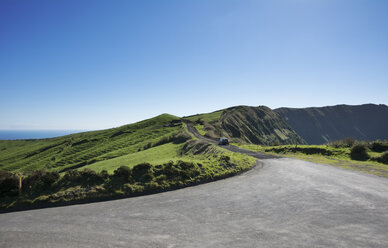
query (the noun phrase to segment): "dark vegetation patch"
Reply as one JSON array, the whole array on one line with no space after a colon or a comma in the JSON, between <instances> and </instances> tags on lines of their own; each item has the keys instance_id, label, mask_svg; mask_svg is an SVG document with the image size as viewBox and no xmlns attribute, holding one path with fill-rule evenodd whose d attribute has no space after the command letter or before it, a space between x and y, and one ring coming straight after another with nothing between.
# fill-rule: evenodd
<instances>
[{"instance_id":1,"label":"dark vegetation patch","mask_svg":"<svg viewBox=\"0 0 388 248\"><path fill-rule=\"evenodd\" d=\"M367 149L366 145L362 144L356 144L351 148L350 155L351 159L355 160L364 161L368 160L370 157L367 151Z\"/></svg>"},{"instance_id":2,"label":"dark vegetation patch","mask_svg":"<svg viewBox=\"0 0 388 248\"><path fill-rule=\"evenodd\" d=\"M0 171L0 208L37 206L46 204L63 203L75 201L128 196L133 196L164 191L202 183L231 176L241 172L252 166L245 163L239 165L231 162L231 157L223 155L215 156L218 157L216 165L210 167L204 166L200 163L182 161L170 162L154 166L148 163L142 163L130 168L126 166L122 166L118 168L111 174L106 171L96 172L90 169L78 170L70 170L65 173L62 178L57 172L49 172L42 170L36 171L27 176L24 176L22 182L21 195L18 197L19 187L19 176L14 173Z\"/></svg>"},{"instance_id":3,"label":"dark vegetation patch","mask_svg":"<svg viewBox=\"0 0 388 248\"><path fill-rule=\"evenodd\" d=\"M264 150L267 152L284 153L294 153L299 152L308 155L317 154L322 155L329 156L333 155L333 152L329 150L324 148L314 147L294 147L287 146L283 147L276 147Z\"/></svg>"},{"instance_id":4,"label":"dark vegetation patch","mask_svg":"<svg viewBox=\"0 0 388 248\"><path fill-rule=\"evenodd\" d=\"M388 164L388 151L385 151L377 160L382 163L387 164Z\"/></svg>"},{"instance_id":5,"label":"dark vegetation patch","mask_svg":"<svg viewBox=\"0 0 388 248\"><path fill-rule=\"evenodd\" d=\"M87 139L83 139L79 141L71 144L72 148L73 147L84 144L90 141Z\"/></svg>"}]
</instances>

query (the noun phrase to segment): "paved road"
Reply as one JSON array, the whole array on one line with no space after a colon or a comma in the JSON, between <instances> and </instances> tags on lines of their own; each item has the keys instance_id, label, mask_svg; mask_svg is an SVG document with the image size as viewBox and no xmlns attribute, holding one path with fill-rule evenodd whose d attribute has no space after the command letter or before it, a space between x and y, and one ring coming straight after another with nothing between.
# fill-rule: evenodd
<instances>
[{"instance_id":1,"label":"paved road","mask_svg":"<svg viewBox=\"0 0 388 248\"><path fill-rule=\"evenodd\" d=\"M97 203L10 213L0 215L0 247L165 247L328 247L388 247L388 179L323 165L291 159L263 159L263 164L242 175L211 183L155 195Z\"/></svg>"}]
</instances>

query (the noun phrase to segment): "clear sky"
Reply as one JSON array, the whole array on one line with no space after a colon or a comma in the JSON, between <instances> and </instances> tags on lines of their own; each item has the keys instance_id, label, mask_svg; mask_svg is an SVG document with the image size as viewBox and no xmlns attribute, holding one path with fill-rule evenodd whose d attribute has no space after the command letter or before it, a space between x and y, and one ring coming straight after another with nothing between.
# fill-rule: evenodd
<instances>
[{"instance_id":1,"label":"clear sky","mask_svg":"<svg viewBox=\"0 0 388 248\"><path fill-rule=\"evenodd\" d=\"M165 113L181 116L212 111L236 105L264 105L274 108L285 106L298 107L369 103L388 104L388 0L261 0L251 1L207 0L145 1L49 0L45 1L29 0L0 0L0 129L83 129L88 130L115 127Z\"/></svg>"}]
</instances>

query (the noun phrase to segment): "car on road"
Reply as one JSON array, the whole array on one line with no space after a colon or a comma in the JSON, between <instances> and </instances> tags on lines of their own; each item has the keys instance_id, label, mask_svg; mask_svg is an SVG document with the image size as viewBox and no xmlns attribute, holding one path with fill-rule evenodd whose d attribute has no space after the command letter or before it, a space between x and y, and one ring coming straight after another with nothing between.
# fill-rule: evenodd
<instances>
[{"instance_id":1,"label":"car on road","mask_svg":"<svg viewBox=\"0 0 388 248\"><path fill-rule=\"evenodd\" d=\"M228 139L224 137L221 137L219 141L219 145L228 145L229 143Z\"/></svg>"}]
</instances>

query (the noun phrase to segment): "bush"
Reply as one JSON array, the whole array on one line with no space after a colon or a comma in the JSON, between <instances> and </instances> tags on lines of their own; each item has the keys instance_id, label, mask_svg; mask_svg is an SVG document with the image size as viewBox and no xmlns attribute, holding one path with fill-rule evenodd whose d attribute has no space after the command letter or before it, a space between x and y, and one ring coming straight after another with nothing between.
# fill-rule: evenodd
<instances>
[{"instance_id":1,"label":"bush","mask_svg":"<svg viewBox=\"0 0 388 248\"><path fill-rule=\"evenodd\" d=\"M82 181L82 177L80 171L76 170L70 170L66 172L63 178L64 181L75 183L80 182Z\"/></svg>"},{"instance_id":2,"label":"bush","mask_svg":"<svg viewBox=\"0 0 388 248\"><path fill-rule=\"evenodd\" d=\"M99 184L103 182L104 180L103 176L100 174L90 169L86 168L84 170L80 171L81 181L82 183L90 185L97 184Z\"/></svg>"},{"instance_id":3,"label":"bush","mask_svg":"<svg viewBox=\"0 0 388 248\"><path fill-rule=\"evenodd\" d=\"M142 163L133 167L132 172L132 177L135 181L144 183L145 182L149 182L153 177L152 169L152 165L148 163Z\"/></svg>"},{"instance_id":4,"label":"bush","mask_svg":"<svg viewBox=\"0 0 388 248\"><path fill-rule=\"evenodd\" d=\"M383 152L388 151L388 144L380 141L378 140L373 142L372 142L370 146L371 150L375 152Z\"/></svg>"},{"instance_id":5,"label":"bush","mask_svg":"<svg viewBox=\"0 0 388 248\"><path fill-rule=\"evenodd\" d=\"M351 159L355 160L364 161L368 160L370 157L368 153L367 152L367 147L363 144L355 144L351 149L350 155Z\"/></svg>"},{"instance_id":6,"label":"bush","mask_svg":"<svg viewBox=\"0 0 388 248\"><path fill-rule=\"evenodd\" d=\"M379 162L386 164L388 164L388 151L387 151L383 153L378 159Z\"/></svg>"},{"instance_id":7,"label":"bush","mask_svg":"<svg viewBox=\"0 0 388 248\"><path fill-rule=\"evenodd\" d=\"M190 162L178 161L175 164L171 161L167 163L157 167L156 175L160 178L164 178L167 180L175 182L178 181L183 181L188 180L195 177L199 175L201 171L199 167L193 163Z\"/></svg>"},{"instance_id":8,"label":"bush","mask_svg":"<svg viewBox=\"0 0 388 248\"><path fill-rule=\"evenodd\" d=\"M16 196L18 193L19 178L14 174L9 172L4 171L0 171L0 196L6 196L4 195L12 196Z\"/></svg>"},{"instance_id":9,"label":"bush","mask_svg":"<svg viewBox=\"0 0 388 248\"><path fill-rule=\"evenodd\" d=\"M107 170L103 170L100 172L100 176L105 180L109 178L109 174Z\"/></svg>"},{"instance_id":10,"label":"bush","mask_svg":"<svg viewBox=\"0 0 388 248\"><path fill-rule=\"evenodd\" d=\"M58 172L47 172L43 170L37 170L33 172L33 173L23 180L23 188L28 191L30 190L33 191L38 191L47 190L51 188L52 186L60 177Z\"/></svg>"},{"instance_id":11,"label":"bush","mask_svg":"<svg viewBox=\"0 0 388 248\"><path fill-rule=\"evenodd\" d=\"M123 180L128 181L132 174L132 170L127 166L122 166L118 168L114 171L114 176L120 178L125 179Z\"/></svg>"}]
</instances>

